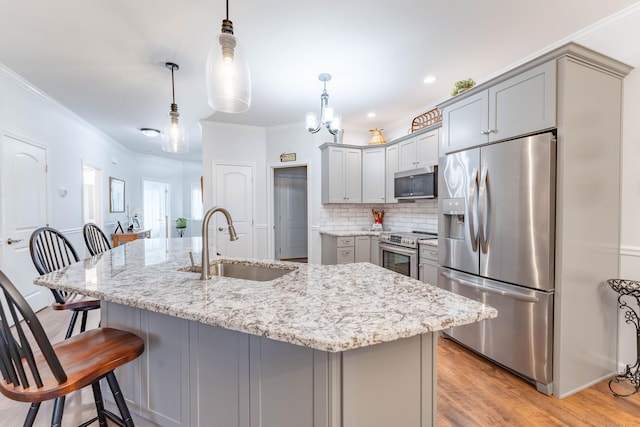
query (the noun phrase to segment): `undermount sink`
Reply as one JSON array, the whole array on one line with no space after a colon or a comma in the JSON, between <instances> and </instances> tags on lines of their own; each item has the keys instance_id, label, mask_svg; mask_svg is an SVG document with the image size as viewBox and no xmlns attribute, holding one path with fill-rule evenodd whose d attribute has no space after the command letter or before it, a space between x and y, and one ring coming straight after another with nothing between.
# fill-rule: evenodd
<instances>
[{"instance_id":1,"label":"undermount sink","mask_svg":"<svg viewBox=\"0 0 640 427\"><path fill-rule=\"evenodd\" d=\"M244 264L234 263L218 262L210 264L210 272L211 276L217 276L256 281L271 281L293 271L297 270L297 268L283 268L275 266L268 266L252 264ZM179 269L179 271L201 273L202 267L197 265Z\"/></svg>"}]
</instances>

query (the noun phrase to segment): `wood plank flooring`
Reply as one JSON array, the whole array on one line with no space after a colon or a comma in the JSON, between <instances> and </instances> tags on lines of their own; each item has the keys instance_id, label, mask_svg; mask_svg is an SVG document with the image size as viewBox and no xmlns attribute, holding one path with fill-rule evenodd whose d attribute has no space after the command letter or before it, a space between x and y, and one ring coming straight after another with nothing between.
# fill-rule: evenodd
<instances>
[{"instance_id":1,"label":"wood plank flooring","mask_svg":"<svg viewBox=\"0 0 640 427\"><path fill-rule=\"evenodd\" d=\"M599 383L587 389L563 399L544 395L518 377L471 352L450 340L440 338L438 352L438 426L444 427L493 426L592 426L623 427L640 426L640 394L625 398L614 398L608 387L608 380Z\"/></svg>"},{"instance_id":2,"label":"wood plank flooring","mask_svg":"<svg viewBox=\"0 0 640 427\"><path fill-rule=\"evenodd\" d=\"M606 381L563 399L542 395L531 385L505 370L468 351L452 341L440 338L438 354L438 427L508 426L573 426L640 427L640 394L625 398L613 398ZM76 426L94 416L95 410L90 387L75 393L67 399L62 426ZM47 333L54 342L63 339L70 316L68 312L54 311L48 308L37 313ZM0 395L0 427L22 426L29 404L12 401ZM50 425L52 402L47 402L42 405L35 424L39 427ZM99 320L96 312L92 314L88 327L96 327ZM145 427L154 425L136 417L136 425Z\"/></svg>"}]
</instances>

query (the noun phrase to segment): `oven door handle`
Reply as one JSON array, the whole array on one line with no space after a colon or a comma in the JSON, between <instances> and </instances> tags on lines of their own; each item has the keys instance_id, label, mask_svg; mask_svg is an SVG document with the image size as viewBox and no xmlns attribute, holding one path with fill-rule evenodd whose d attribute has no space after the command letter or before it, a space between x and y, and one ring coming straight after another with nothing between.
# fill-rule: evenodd
<instances>
[{"instance_id":1,"label":"oven door handle","mask_svg":"<svg viewBox=\"0 0 640 427\"><path fill-rule=\"evenodd\" d=\"M388 244L380 243L378 248L405 255L409 256L413 256L417 255L417 250L415 249L410 249Z\"/></svg>"}]
</instances>

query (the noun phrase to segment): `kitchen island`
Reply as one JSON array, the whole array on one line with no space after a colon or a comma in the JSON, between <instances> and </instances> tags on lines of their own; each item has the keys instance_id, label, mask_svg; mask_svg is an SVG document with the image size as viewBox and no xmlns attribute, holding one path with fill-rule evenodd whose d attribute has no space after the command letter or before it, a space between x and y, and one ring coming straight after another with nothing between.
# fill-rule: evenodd
<instances>
[{"instance_id":1,"label":"kitchen island","mask_svg":"<svg viewBox=\"0 0 640 427\"><path fill-rule=\"evenodd\" d=\"M34 283L102 299L102 325L133 331L146 341L145 355L117 372L131 411L160 425L289 427L424 426L435 425L436 331L496 317L495 309L367 263L326 266L215 257L210 261L284 269L284 276L265 282L219 276L202 282L196 272L178 271L190 265L189 251L200 252L200 239L141 239L36 279Z\"/></svg>"}]
</instances>

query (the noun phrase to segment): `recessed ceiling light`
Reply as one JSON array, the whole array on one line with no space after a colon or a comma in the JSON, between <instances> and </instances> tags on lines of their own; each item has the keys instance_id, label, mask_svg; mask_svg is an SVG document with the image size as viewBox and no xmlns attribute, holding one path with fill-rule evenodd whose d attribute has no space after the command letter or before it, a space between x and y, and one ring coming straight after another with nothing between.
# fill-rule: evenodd
<instances>
[{"instance_id":1,"label":"recessed ceiling light","mask_svg":"<svg viewBox=\"0 0 640 427\"><path fill-rule=\"evenodd\" d=\"M368 118L372 118L376 117L376 113L374 112L369 112L367 115Z\"/></svg>"},{"instance_id":2,"label":"recessed ceiling light","mask_svg":"<svg viewBox=\"0 0 640 427\"><path fill-rule=\"evenodd\" d=\"M144 135L148 137L155 137L159 135L160 133L161 132L157 129L149 128L140 128L140 132Z\"/></svg>"},{"instance_id":3,"label":"recessed ceiling light","mask_svg":"<svg viewBox=\"0 0 640 427\"><path fill-rule=\"evenodd\" d=\"M436 81L436 77L432 75L428 75L430 76L425 77L423 81L423 82L429 84L427 83L432 83Z\"/></svg>"}]
</instances>

